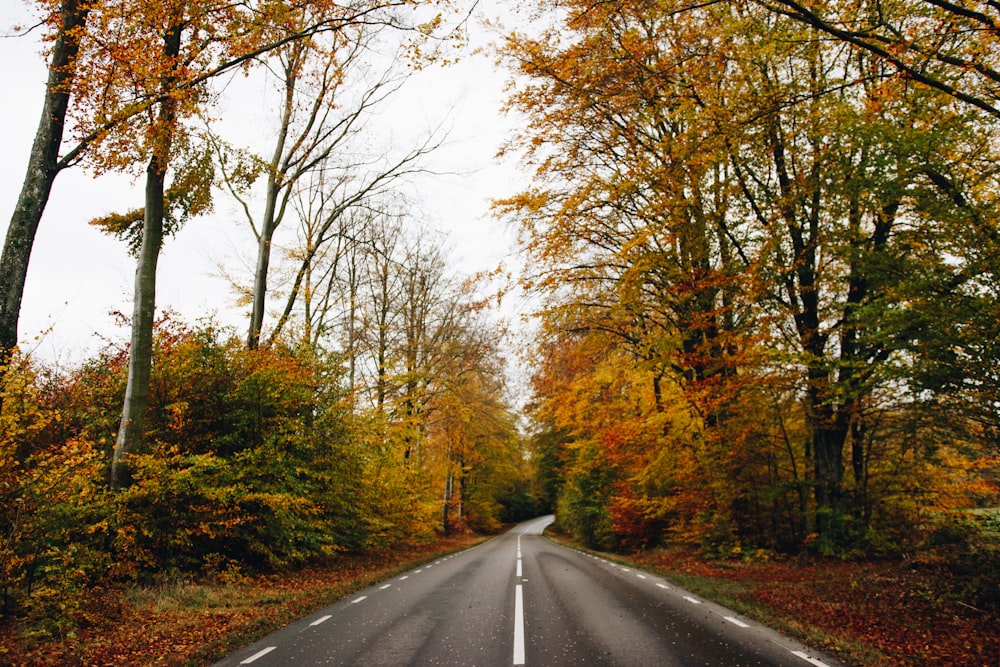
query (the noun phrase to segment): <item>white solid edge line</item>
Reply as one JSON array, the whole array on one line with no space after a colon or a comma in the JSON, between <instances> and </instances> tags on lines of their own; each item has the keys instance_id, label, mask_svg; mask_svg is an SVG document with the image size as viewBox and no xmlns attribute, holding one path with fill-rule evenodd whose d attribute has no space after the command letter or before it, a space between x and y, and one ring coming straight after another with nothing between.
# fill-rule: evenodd
<instances>
[{"instance_id":1,"label":"white solid edge line","mask_svg":"<svg viewBox=\"0 0 1000 667\"><path fill-rule=\"evenodd\" d=\"M525 665L525 648L522 586L517 584L515 596L515 616L514 635L513 658L513 665Z\"/></svg>"},{"instance_id":2,"label":"white solid edge line","mask_svg":"<svg viewBox=\"0 0 1000 667\"><path fill-rule=\"evenodd\" d=\"M267 654L271 652L277 648L276 646L271 646L260 651L254 655L247 658L239 663L242 665L250 664Z\"/></svg>"},{"instance_id":3,"label":"white solid edge line","mask_svg":"<svg viewBox=\"0 0 1000 667\"><path fill-rule=\"evenodd\" d=\"M323 623L333 617L330 615L325 615L320 618L314 621L309 624L311 626L316 626Z\"/></svg>"},{"instance_id":4,"label":"white solid edge line","mask_svg":"<svg viewBox=\"0 0 1000 667\"><path fill-rule=\"evenodd\" d=\"M798 651L791 651L792 654L818 667L827 667L827 665L821 661L817 659L811 657L805 653Z\"/></svg>"},{"instance_id":5,"label":"white solid edge line","mask_svg":"<svg viewBox=\"0 0 1000 667\"><path fill-rule=\"evenodd\" d=\"M725 616L724 619L735 625L742 628L746 628L750 627L750 625L734 617L730 616Z\"/></svg>"}]
</instances>

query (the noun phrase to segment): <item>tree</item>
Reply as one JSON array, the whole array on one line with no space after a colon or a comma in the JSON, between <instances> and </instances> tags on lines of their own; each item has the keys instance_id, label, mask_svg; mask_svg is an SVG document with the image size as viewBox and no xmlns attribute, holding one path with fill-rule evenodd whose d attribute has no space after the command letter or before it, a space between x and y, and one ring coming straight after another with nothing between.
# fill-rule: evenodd
<instances>
[{"instance_id":1,"label":"tree","mask_svg":"<svg viewBox=\"0 0 1000 667\"><path fill-rule=\"evenodd\" d=\"M315 246L307 249L300 266L308 267L309 259L330 238L327 233L345 211L408 172L414 161L428 149L426 145L387 167L384 172L370 174L358 173L363 165L350 163L344 155L357 151L355 143L371 113L399 87L402 81L393 64L381 76L370 82L365 81L362 58L383 31L377 24L365 23L338 32L289 43L272 54L282 91L279 125L272 155L264 170L266 177L263 213L257 223L249 215L249 207L243 202L258 245L251 297L252 308L247 343L252 350L259 344L264 318L269 269L274 235L284 218L290 199L306 176L317 174L313 187L326 187L338 192L340 197L323 208L325 230L321 230ZM286 29L293 34L314 20L304 14ZM304 269L300 268L288 305L293 306Z\"/></svg>"},{"instance_id":2,"label":"tree","mask_svg":"<svg viewBox=\"0 0 1000 667\"><path fill-rule=\"evenodd\" d=\"M78 75L77 62L81 45L92 45L95 53L101 53L102 45L89 41L88 17L94 14L109 15L121 10L122 3L104 3L97 0L68 0L58 5L59 11L50 11L49 3L42 3L47 23L53 26L55 43L51 56L45 102L21 193L12 216L0 264L0 351L0 355L8 355L16 344L21 301L34 239L55 178L59 172L83 159L96 143L104 142L108 134L115 132L135 118L149 112L159 101L155 91L139 85L126 94L118 90L118 99L104 101L99 113L94 113L91 100L77 109L68 105L72 98L101 84L98 80ZM215 77L239 67L270 49L324 31L337 31L347 24L363 22L378 9L399 6L402 2L360 6L343 12L323 0L311 4L329 6L330 12L318 11L317 23L303 28L302 32L282 35L273 42L261 38L259 29L249 30L244 34L231 33L228 55L213 66L177 84L179 90L202 86ZM247 7L248 12L258 17L246 26L262 26L283 21L283 3L279 0L262 0L258 5ZM63 146L63 134L69 119L75 127L71 143Z\"/></svg>"},{"instance_id":3,"label":"tree","mask_svg":"<svg viewBox=\"0 0 1000 667\"><path fill-rule=\"evenodd\" d=\"M894 69L903 77L920 83L963 102L995 118L1000 118L995 86L1000 82L1000 64L996 60L997 30L1000 23L1000 9L992 2L961 3L944 0L916 0L888 5L880 2L800 2L796 0L765 0L757 3L778 14L789 17L868 53Z\"/></svg>"},{"instance_id":4,"label":"tree","mask_svg":"<svg viewBox=\"0 0 1000 667\"><path fill-rule=\"evenodd\" d=\"M60 160L59 152L66 123L72 82L75 76L77 56L92 4L91 0L64 0L45 22L55 26L54 42L49 61L49 71L44 102L21 191L12 214L0 260L0 381L17 341L17 329L24 286L35 236L56 175L69 164L65 159Z\"/></svg>"},{"instance_id":5,"label":"tree","mask_svg":"<svg viewBox=\"0 0 1000 667\"><path fill-rule=\"evenodd\" d=\"M290 16L282 2L246 7L213 2L168 2L164 7L145 5L137 9L125 1L105 7L95 26L98 48L81 60L81 70L87 74L78 78L81 109L91 114L80 119L84 129L100 127L100 152L91 151L87 159L98 169L126 169L137 162L148 160L145 203L137 268L129 378L112 471L112 485L121 483L121 461L140 439L148 390L152 321L154 310L156 262L163 237L167 170L179 147L188 146L184 119L193 115L204 98L206 82L219 73L273 49L324 30L334 32L374 19L388 6L378 3L342 9L314 2L315 22L274 36L270 24L283 24ZM136 98L149 101L146 126L137 123L109 125L106 119L126 117ZM185 194L207 191L187 182L176 190L176 200L185 216L205 210L207 202L200 199L194 209ZM124 223L134 216L125 215Z\"/></svg>"},{"instance_id":6,"label":"tree","mask_svg":"<svg viewBox=\"0 0 1000 667\"><path fill-rule=\"evenodd\" d=\"M954 243L972 230L982 246L992 234L974 209L991 201L992 176L979 176L968 165L987 164L992 152L980 139L978 118L935 91L913 86L868 55L819 37L811 29L745 2L649 6L625 1L599 5L563 3L565 23L533 39L513 34L506 53L531 83L516 92L511 103L529 115L528 128L518 140L536 170L535 186L500 205L522 222L523 241L537 269L530 283L549 295L543 318L566 333L614 337L647 376L662 412L677 412L663 397L677 384L694 417L682 439L697 453L698 474L710 476L770 458L801 410L803 440L788 446L790 482L771 474L771 483L812 486L811 504L800 502L806 532L817 531L824 548L838 549L869 529L872 434L891 389L913 382L905 369L923 333L893 312L927 293L899 280L894 265L939 282L934 294L963 286L983 263ZM753 504L761 478L746 478L743 490L715 494L715 502L734 516ZM770 403L776 407L774 424L754 425L753 412ZM897 399L892 410L907 413L913 406ZM675 439L674 427L665 427L659 440ZM784 398L798 391L799 407ZM924 248L916 268L913 247Z\"/></svg>"}]
</instances>

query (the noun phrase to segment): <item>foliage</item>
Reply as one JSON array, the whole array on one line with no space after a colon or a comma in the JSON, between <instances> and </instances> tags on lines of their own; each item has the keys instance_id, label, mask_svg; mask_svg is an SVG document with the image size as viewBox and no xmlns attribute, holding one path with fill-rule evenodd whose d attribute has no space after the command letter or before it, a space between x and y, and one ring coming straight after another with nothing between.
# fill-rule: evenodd
<instances>
[{"instance_id":1,"label":"foliage","mask_svg":"<svg viewBox=\"0 0 1000 667\"><path fill-rule=\"evenodd\" d=\"M122 488L113 492L107 484L117 405L124 390L125 351L112 346L78 368L60 372L39 366L29 358L15 357L5 385L0 436L0 566L4 618L23 618L25 631L34 636L70 637L88 622L88 599L107 582L149 581L168 572L175 576L231 570L271 572L338 557L342 554L432 540L442 529L440 471L449 459L427 431L419 465L403 456L410 432L390 419L353 410L346 399L341 358L312 349L259 348L254 351L210 322L191 327L167 315L157 324L150 398L142 448L130 454ZM471 526L494 531L508 495L526 486L527 473L509 465L517 440L500 404L480 432L472 421L450 432L452 438L469 438L459 476L467 476L465 505ZM492 449L472 447L475 439L496 443ZM473 395L465 394L462 409L475 406Z\"/></svg>"},{"instance_id":2,"label":"foliage","mask_svg":"<svg viewBox=\"0 0 1000 667\"><path fill-rule=\"evenodd\" d=\"M541 298L542 335L534 357L536 442L545 444L546 484L557 489L559 522L584 541L605 546L643 545L677 537L721 554L751 546L846 555L906 552L935 527L934 515L995 502L994 355L996 292L996 153L988 123L938 90L914 85L885 60L826 37L762 3L584 3L566 0L533 35L511 33L501 54L522 78L509 103L529 120L511 146L522 151L535 176L529 189L498 204L519 225L530 272L524 283Z\"/></svg>"}]
</instances>

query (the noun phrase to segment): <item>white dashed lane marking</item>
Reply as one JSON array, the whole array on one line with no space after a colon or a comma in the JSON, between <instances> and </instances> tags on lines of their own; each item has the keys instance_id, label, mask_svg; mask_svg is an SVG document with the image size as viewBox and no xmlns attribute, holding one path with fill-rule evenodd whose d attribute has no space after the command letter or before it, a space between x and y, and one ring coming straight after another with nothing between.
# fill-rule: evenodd
<instances>
[{"instance_id":1,"label":"white dashed lane marking","mask_svg":"<svg viewBox=\"0 0 1000 667\"><path fill-rule=\"evenodd\" d=\"M251 656L242 661L240 664L243 665L251 664L260 658L277 649L276 645L266 648Z\"/></svg>"},{"instance_id":2,"label":"white dashed lane marking","mask_svg":"<svg viewBox=\"0 0 1000 667\"><path fill-rule=\"evenodd\" d=\"M801 651L789 649L790 653L803 660L817 667L829 667L827 664ZM616 564L592 554L580 551L579 553L586 555L595 560L610 566L614 569L626 573L633 572L629 568ZM742 629L749 629L751 625L733 616L722 616L726 621ZM700 605L702 601L684 594L683 599L691 604ZM661 582L653 581L658 588L665 590L671 590L671 586ZM636 577L643 580L648 580L647 576L640 573L636 573Z\"/></svg>"},{"instance_id":3,"label":"white dashed lane marking","mask_svg":"<svg viewBox=\"0 0 1000 667\"><path fill-rule=\"evenodd\" d=\"M817 659L811 657L805 653L798 651L792 651L792 654L818 667L827 667L825 663Z\"/></svg>"}]
</instances>

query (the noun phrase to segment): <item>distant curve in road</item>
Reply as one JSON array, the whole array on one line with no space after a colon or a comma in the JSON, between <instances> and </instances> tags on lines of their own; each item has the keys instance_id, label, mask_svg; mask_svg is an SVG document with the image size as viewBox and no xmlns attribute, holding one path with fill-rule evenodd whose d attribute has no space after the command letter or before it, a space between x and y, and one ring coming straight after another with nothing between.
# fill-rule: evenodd
<instances>
[{"instance_id":1,"label":"distant curve in road","mask_svg":"<svg viewBox=\"0 0 1000 667\"><path fill-rule=\"evenodd\" d=\"M553 543L540 535L553 518L549 516L522 523L506 533L473 548L444 557L355 594L278 631L216 663L215 667L289 667L321 665L382 666L412 665L507 666L615 665L629 667L719 666L842 667L840 662L726 609L676 587L657 576Z\"/></svg>"}]
</instances>

